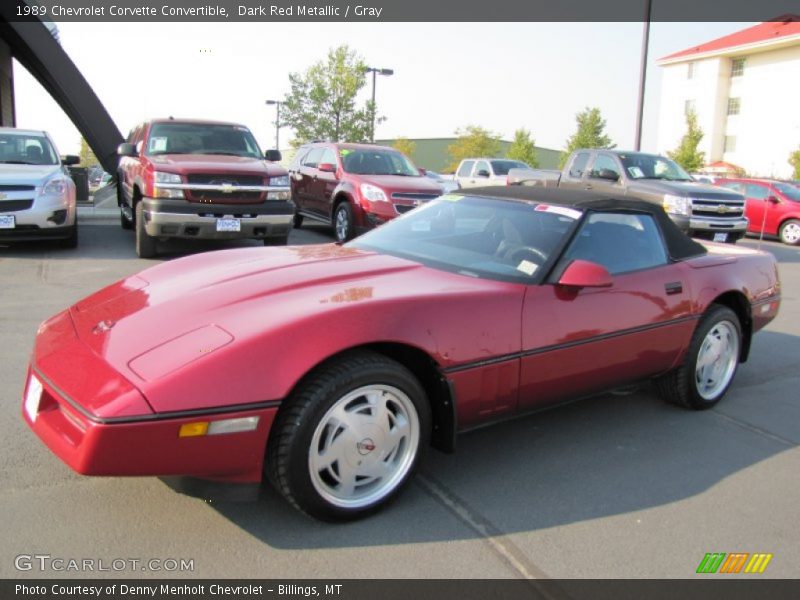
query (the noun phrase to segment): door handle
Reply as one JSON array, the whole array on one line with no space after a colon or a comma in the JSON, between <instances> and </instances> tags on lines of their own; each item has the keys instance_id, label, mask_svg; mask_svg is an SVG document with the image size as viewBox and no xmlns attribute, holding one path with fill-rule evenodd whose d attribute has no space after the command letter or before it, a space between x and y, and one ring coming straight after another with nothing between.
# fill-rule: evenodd
<instances>
[{"instance_id":1,"label":"door handle","mask_svg":"<svg viewBox=\"0 0 800 600\"><path fill-rule=\"evenodd\" d=\"M668 295L673 295L682 293L683 289L681 282L670 282L665 284L665 290Z\"/></svg>"}]
</instances>

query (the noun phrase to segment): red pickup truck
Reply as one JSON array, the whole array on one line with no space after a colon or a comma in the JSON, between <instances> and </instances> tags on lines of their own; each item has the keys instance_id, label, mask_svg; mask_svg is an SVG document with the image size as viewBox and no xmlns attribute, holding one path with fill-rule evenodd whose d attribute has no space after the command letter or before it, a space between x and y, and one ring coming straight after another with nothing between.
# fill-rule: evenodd
<instances>
[{"instance_id":1,"label":"red pickup truck","mask_svg":"<svg viewBox=\"0 0 800 600\"><path fill-rule=\"evenodd\" d=\"M282 159L278 150L270 150L263 154L249 129L239 124L211 121L169 119L148 120L132 130L127 141L119 146L118 190L121 224L124 229L135 229L137 255L143 259L157 256L157 240L168 238L224 239L251 238L263 240L265 245L286 245L295 209L290 196L287 170L273 162Z\"/></svg>"}]
</instances>

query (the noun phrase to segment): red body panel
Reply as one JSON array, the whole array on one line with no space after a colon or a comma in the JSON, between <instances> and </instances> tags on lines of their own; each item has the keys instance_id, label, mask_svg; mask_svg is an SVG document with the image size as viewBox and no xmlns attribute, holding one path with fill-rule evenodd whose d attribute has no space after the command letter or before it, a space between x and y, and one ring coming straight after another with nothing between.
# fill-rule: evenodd
<instances>
[{"instance_id":1,"label":"red body panel","mask_svg":"<svg viewBox=\"0 0 800 600\"><path fill-rule=\"evenodd\" d=\"M749 221L748 232L754 234L760 234L763 226L764 235L777 236L782 225L790 219L800 220L800 202L788 197L769 180L738 178L718 180L718 185L729 187L744 194L746 198L746 204L745 213ZM767 200L771 197L775 200Z\"/></svg>"},{"instance_id":2,"label":"red body panel","mask_svg":"<svg viewBox=\"0 0 800 600\"><path fill-rule=\"evenodd\" d=\"M762 328L777 313L780 291L775 262L762 253L734 246L709 244L709 255L652 269L612 277L612 287L580 289L552 284L523 285L446 272L403 259L335 245L235 250L196 255L162 264L103 289L45 323L38 335L31 367L43 377L44 393L33 429L57 455L80 473L125 475L196 475L240 481L257 481L276 404L289 395L297 382L320 362L347 349L374 343L402 344L426 353L454 388L460 430L494 418L659 374L679 362L699 317L716 298L731 292L743 295L752 308L753 329ZM206 420L255 415L262 417L255 432L178 439L179 426L200 418L182 411L214 411Z\"/></svg>"}]
</instances>

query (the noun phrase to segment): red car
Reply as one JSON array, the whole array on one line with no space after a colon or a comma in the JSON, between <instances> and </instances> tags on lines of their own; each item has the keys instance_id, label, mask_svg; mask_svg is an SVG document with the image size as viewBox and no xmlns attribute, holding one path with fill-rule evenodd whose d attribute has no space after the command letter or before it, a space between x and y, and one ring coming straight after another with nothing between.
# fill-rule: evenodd
<instances>
[{"instance_id":1,"label":"red car","mask_svg":"<svg viewBox=\"0 0 800 600\"><path fill-rule=\"evenodd\" d=\"M693 409L709 409L726 393L739 363L747 359L752 335L775 317L781 300L777 266L772 254L721 244L701 245L685 236L658 206L647 202L533 187L493 187L448 194L345 245L234 249L192 256L160 264L95 293L45 322L39 329L23 401L23 418L44 443L76 472L93 475L191 476L180 480L197 494L213 483L258 485L264 473L291 504L323 520L364 516L394 497L411 475L429 445L452 452L457 433L485 423L644 380L654 380L665 399Z\"/></svg>"},{"instance_id":2,"label":"red car","mask_svg":"<svg viewBox=\"0 0 800 600\"><path fill-rule=\"evenodd\" d=\"M405 155L391 148L375 145L316 142L301 146L289 168L292 199L296 207L294 225L299 228L306 218L332 225L337 241L344 242L365 231L394 218L442 194L444 189L438 184L423 175Z\"/></svg>"},{"instance_id":3,"label":"red car","mask_svg":"<svg viewBox=\"0 0 800 600\"><path fill-rule=\"evenodd\" d=\"M795 245L800 244L800 189L791 183L762 179L735 178L737 179L719 179L716 183L744 194L746 198L746 215L749 221L748 233L759 235L762 231L765 235L779 238L784 244Z\"/></svg>"}]
</instances>

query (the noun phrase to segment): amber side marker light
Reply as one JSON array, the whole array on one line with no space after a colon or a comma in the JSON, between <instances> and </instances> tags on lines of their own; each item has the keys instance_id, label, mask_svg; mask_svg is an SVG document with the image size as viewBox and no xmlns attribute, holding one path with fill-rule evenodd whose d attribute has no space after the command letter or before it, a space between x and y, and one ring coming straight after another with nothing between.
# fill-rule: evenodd
<instances>
[{"instance_id":1,"label":"amber side marker light","mask_svg":"<svg viewBox=\"0 0 800 600\"><path fill-rule=\"evenodd\" d=\"M257 428L259 421L259 416L250 416L252 417L235 418L209 422L207 421L182 424L179 431L179 437L193 437L209 435L216 435L252 431Z\"/></svg>"}]
</instances>

